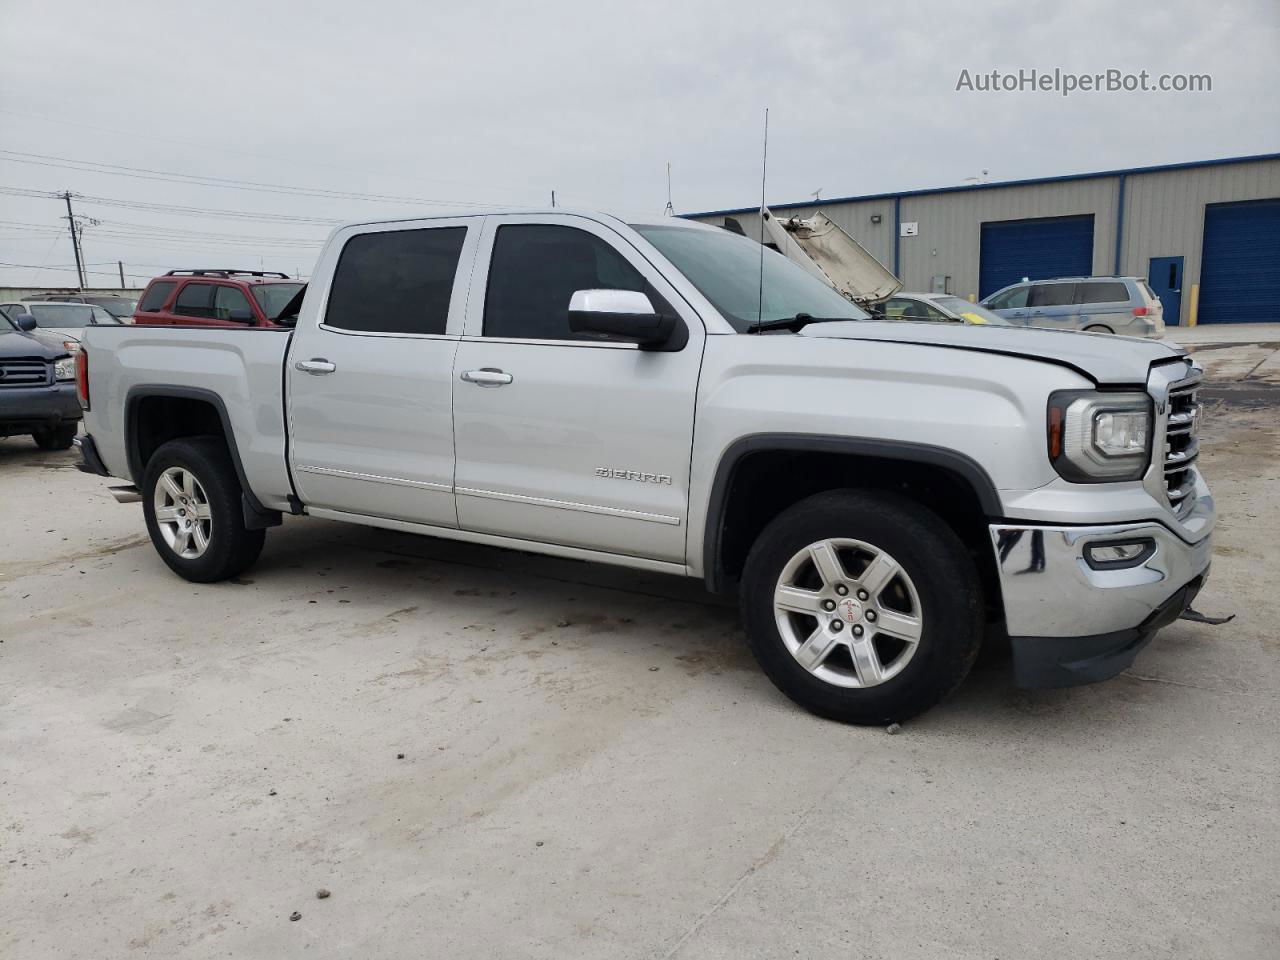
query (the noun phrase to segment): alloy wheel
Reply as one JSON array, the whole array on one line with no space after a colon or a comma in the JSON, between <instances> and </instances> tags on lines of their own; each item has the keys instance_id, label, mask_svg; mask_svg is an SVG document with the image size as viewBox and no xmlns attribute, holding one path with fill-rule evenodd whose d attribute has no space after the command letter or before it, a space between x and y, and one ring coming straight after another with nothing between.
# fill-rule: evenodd
<instances>
[{"instance_id":1,"label":"alloy wheel","mask_svg":"<svg viewBox=\"0 0 1280 960\"><path fill-rule=\"evenodd\" d=\"M184 467L174 466L163 471L156 485L153 498L155 520L165 542L174 554L184 559L196 559L203 555L208 547L212 533L211 508L205 490L193 473Z\"/></svg>"},{"instance_id":2,"label":"alloy wheel","mask_svg":"<svg viewBox=\"0 0 1280 960\"><path fill-rule=\"evenodd\" d=\"M783 568L774 591L775 620L784 645L799 664L816 677L839 687L862 688L879 685L898 675L914 656L923 632L923 612L916 587L900 563L875 545L852 539L827 539L810 544L796 553Z\"/></svg>"}]
</instances>

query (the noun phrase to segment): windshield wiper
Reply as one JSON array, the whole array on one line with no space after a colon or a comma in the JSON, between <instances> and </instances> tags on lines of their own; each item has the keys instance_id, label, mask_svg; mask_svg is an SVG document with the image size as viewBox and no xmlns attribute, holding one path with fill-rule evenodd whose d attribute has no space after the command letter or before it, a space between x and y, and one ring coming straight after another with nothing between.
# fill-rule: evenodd
<instances>
[{"instance_id":1,"label":"windshield wiper","mask_svg":"<svg viewBox=\"0 0 1280 960\"><path fill-rule=\"evenodd\" d=\"M855 319L848 317L814 317L809 314L801 312L790 318L754 322L749 324L745 332L750 335L775 330L787 330L791 332L798 332L807 325L812 323L845 321Z\"/></svg>"}]
</instances>

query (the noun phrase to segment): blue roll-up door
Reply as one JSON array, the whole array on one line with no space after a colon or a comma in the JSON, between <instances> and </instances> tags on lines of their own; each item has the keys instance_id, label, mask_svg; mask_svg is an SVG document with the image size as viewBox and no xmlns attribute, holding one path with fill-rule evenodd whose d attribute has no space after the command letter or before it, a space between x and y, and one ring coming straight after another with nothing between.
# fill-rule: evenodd
<instances>
[{"instance_id":1,"label":"blue roll-up door","mask_svg":"<svg viewBox=\"0 0 1280 960\"><path fill-rule=\"evenodd\" d=\"M1280 198L1245 202L1207 205L1205 216L1198 322L1280 322Z\"/></svg>"},{"instance_id":2,"label":"blue roll-up door","mask_svg":"<svg viewBox=\"0 0 1280 960\"><path fill-rule=\"evenodd\" d=\"M1087 276L1092 274L1094 217L1090 215L982 223L981 230L979 296L984 297L1008 285L1026 278L1034 280L1068 276Z\"/></svg>"}]
</instances>

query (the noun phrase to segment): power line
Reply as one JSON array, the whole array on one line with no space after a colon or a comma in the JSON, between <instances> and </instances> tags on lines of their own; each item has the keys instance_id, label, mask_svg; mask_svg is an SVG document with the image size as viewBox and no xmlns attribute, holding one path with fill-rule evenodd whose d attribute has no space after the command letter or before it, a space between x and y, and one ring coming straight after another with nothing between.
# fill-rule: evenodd
<instances>
[{"instance_id":1,"label":"power line","mask_svg":"<svg viewBox=\"0 0 1280 960\"><path fill-rule=\"evenodd\" d=\"M66 264L56 265L46 264L42 265L15 263L0 261L0 267L10 267L34 269L39 270L55 269L76 270L75 264ZM101 275L117 276L117 271L86 270L85 273ZM151 275L127 273L125 276L148 280L152 279Z\"/></svg>"},{"instance_id":2,"label":"power line","mask_svg":"<svg viewBox=\"0 0 1280 960\"><path fill-rule=\"evenodd\" d=\"M441 206L492 207L506 205L496 203L374 194L304 187L181 173L16 151L0 149L0 159L11 162L163 182L169 182L298 196L307 196L370 202Z\"/></svg>"},{"instance_id":3,"label":"power line","mask_svg":"<svg viewBox=\"0 0 1280 960\"><path fill-rule=\"evenodd\" d=\"M314 217L232 210L138 201L130 201L77 193L72 196L81 203L119 208L141 210L170 214L219 217L228 219L335 226L348 221L343 219ZM0 194L45 199L61 199L61 193L8 186L0 186Z\"/></svg>"},{"instance_id":4,"label":"power line","mask_svg":"<svg viewBox=\"0 0 1280 960\"><path fill-rule=\"evenodd\" d=\"M320 239L289 237L273 237L254 235L209 233L201 231L191 231L159 225L132 224L105 219L93 232L93 236L114 236L129 237L158 236L166 238L203 241L208 240L225 240L237 242L272 245L292 245L300 248L322 245L324 241ZM25 222L0 220L0 230L10 230L46 236L62 232L62 228L50 225Z\"/></svg>"},{"instance_id":5,"label":"power line","mask_svg":"<svg viewBox=\"0 0 1280 960\"><path fill-rule=\"evenodd\" d=\"M129 138L198 148L203 151L210 150L247 157L280 161L293 166L302 165L325 168L346 173L369 174L369 170L323 162L310 157L287 156L240 149L219 141L174 138L142 133L129 129ZM121 127L90 123L79 120L69 121L29 112L0 108L0 113L80 129L95 129L117 134L122 132ZM428 179L381 171L372 171L379 176L421 183L427 183ZM469 186L469 182L437 177L430 179L435 182Z\"/></svg>"}]
</instances>

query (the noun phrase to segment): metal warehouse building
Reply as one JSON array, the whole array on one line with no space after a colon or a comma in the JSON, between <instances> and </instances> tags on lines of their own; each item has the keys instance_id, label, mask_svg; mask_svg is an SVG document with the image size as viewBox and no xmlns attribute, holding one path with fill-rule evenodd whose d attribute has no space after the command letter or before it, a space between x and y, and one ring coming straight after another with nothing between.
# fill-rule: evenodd
<instances>
[{"instance_id":1,"label":"metal warehouse building","mask_svg":"<svg viewBox=\"0 0 1280 960\"><path fill-rule=\"evenodd\" d=\"M1262 155L1035 179L771 205L773 212L804 216L821 209L902 279L907 290L948 292L981 298L1017 280L1090 275L1146 276L1164 304L1166 323L1280 322L1280 154ZM719 225L733 216L751 237L760 237L757 207L687 215L692 219Z\"/></svg>"}]
</instances>

